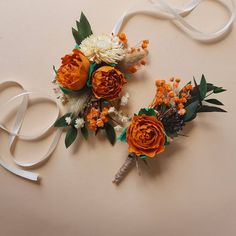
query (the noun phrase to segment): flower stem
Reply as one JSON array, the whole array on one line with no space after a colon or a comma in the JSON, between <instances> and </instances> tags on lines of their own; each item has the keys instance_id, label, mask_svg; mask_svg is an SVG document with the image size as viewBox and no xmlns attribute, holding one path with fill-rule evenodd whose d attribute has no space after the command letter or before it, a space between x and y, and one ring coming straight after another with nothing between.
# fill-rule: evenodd
<instances>
[{"instance_id":1,"label":"flower stem","mask_svg":"<svg viewBox=\"0 0 236 236\"><path fill-rule=\"evenodd\" d=\"M129 155L124 163L121 167L118 172L115 176L113 181L112 182L117 185L120 183L127 174L128 172L135 163L136 155L133 153L129 154Z\"/></svg>"},{"instance_id":2,"label":"flower stem","mask_svg":"<svg viewBox=\"0 0 236 236\"><path fill-rule=\"evenodd\" d=\"M111 120L117 124L122 126L123 128L123 124L120 122L116 120L112 117L109 115L108 116Z\"/></svg>"},{"instance_id":3,"label":"flower stem","mask_svg":"<svg viewBox=\"0 0 236 236\"><path fill-rule=\"evenodd\" d=\"M210 93L206 96L204 97L206 98L213 94L215 92L212 92Z\"/></svg>"}]
</instances>

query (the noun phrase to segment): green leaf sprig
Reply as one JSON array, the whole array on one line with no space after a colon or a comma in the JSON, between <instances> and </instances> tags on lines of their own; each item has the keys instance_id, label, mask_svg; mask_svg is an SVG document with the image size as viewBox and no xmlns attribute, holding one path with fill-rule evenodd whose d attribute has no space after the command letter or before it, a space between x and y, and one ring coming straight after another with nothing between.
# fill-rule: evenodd
<instances>
[{"instance_id":1,"label":"green leaf sprig","mask_svg":"<svg viewBox=\"0 0 236 236\"><path fill-rule=\"evenodd\" d=\"M83 40L93 34L90 24L88 20L84 14L85 13L81 12L80 19L79 21L76 21L77 31L76 29L72 27L72 33L77 45L80 45Z\"/></svg>"},{"instance_id":2,"label":"green leaf sprig","mask_svg":"<svg viewBox=\"0 0 236 236\"><path fill-rule=\"evenodd\" d=\"M184 121L187 122L192 120L196 118L198 112L225 112L227 111L219 107L216 107L219 106L223 106L224 104L217 99L214 98L208 99L209 96L227 91L223 87L219 87L214 85L211 83L207 83L206 79L204 75L202 75L201 80L199 86L197 83L194 77L194 81L195 86L193 89L190 93L192 97L188 100L185 107L186 111L185 118L184 116ZM214 106L210 105L206 105L206 103L211 103L209 104L218 105Z\"/></svg>"}]
</instances>

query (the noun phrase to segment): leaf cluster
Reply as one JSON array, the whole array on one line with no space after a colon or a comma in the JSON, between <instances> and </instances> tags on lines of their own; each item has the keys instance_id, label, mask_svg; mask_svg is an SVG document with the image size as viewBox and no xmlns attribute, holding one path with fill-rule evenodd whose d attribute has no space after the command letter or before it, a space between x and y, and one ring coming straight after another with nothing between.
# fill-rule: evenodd
<instances>
[{"instance_id":1,"label":"leaf cluster","mask_svg":"<svg viewBox=\"0 0 236 236\"><path fill-rule=\"evenodd\" d=\"M66 148L68 148L74 142L78 135L78 131L75 127L75 121L77 117L74 117L72 113L66 113L66 114L59 118L57 120L54 124L54 127L63 128L68 128L66 132L65 143ZM88 136L88 129L86 123L80 130L80 131L83 137L87 140ZM69 117L73 120L72 121L70 125L67 124L66 119L68 117Z\"/></svg>"},{"instance_id":2,"label":"leaf cluster","mask_svg":"<svg viewBox=\"0 0 236 236\"><path fill-rule=\"evenodd\" d=\"M217 106L223 106L224 104L217 99L214 98L208 99L209 96L220 93L224 92L227 90L222 87L215 86L214 84L210 83L207 82L205 77L203 74L201 78L200 84L197 84L195 78L193 78L194 82L194 87L192 91L190 93L191 97L187 102L185 106L186 112L185 116L184 117L184 121L187 122L192 120L196 118L198 112L226 112L225 110Z\"/></svg>"},{"instance_id":3,"label":"leaf cluster","mask_svg":"<svg viewBox=\"0 0 236 236\"><path fill-rule=\"evenodd\" d=\"M76 25L77 29L76 29L72 27L72 33L77 45L80 45L83 40L88 37L93 33L89 22L87 18L86 17L83 12L81 12L80 19L79 21L76 21Z\"/></svg>"}]
</instances>

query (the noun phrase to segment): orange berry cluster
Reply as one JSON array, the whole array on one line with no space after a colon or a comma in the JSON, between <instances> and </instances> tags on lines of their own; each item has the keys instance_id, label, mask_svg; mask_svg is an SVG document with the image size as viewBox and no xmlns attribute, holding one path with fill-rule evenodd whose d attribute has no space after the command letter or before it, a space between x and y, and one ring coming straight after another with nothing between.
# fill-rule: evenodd
<instances>
[{"instance_id":1,"label":"orange berry cluster","mask_svg":"<svg viewBox=\"0 0 236 236\"><path fill-rule=\"evenodd\" d=\"M152 105L153 107L158 106L164 104L168 107L176 107L180 115L184 115L185 113L184 105L187 101L187 100L190 96L189 91L193 89L191 84L186 85L184 88L179 91L179 87L180 79L176 78L171 78L170 81L172 83L166 83L166 81L164 80L157 80L156 83L157 89L155 98Z\"/></svg>"},{"instance_id":2,"label":"orange berry cluster","mask_svg":"<svg viewBox=\"0 0 236 236\"><path fill-rule=\"evenodd\" d=\"M149 40L145 39L146 40L141 41L140 45L138 47L134 47L130 48L129 52L127 52L131 55L136 55L136 56L138 59L134 65L130 66L127 70L128 73L136 73L137 71L137 67L139 67L141 65L146 65L146 56L148 53L148 49Z\"/></svg>"},{"instance_id":3,"label":"orange berry cluster","mask_svg":"<svg viewBox=\"0 0 236 236\"><path fill-rule=\"evenodd\" d=\"M142 41L141 47L144 49L146 49L147 48L149 44L149 40L146 39Z\"/></svg>"},{"instance_id":4,"label":"orange berry cluster","mask_svg":"<svg viewBox=\"0 0 236 236\"><path fill-rule=\"evenodd\" d=\"M88 126L91 130L96 131L98 127L103 127L106 122L108 122L107 113L108 115L108 108L106 107L103 108L102 111L94 107L92 107L87 115L87 118Z\"/></svg>"},{"instance_id":5,"label":"orange berry cluster","mask_svg":"<svg viewBox=\"0 0 236 236\"><path fill-rule=\"evenodd\" d=\"M127 44L128 41L125 33L123 32L119 33L118 35L120 42L120 43L125 44Z\"/></svg>"}]
</instances>

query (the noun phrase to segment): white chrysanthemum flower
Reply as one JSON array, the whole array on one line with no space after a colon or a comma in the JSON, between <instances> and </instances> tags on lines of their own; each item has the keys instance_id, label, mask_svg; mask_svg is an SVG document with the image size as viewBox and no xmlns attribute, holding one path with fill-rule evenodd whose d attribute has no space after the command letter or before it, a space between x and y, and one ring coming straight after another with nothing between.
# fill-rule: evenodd
<instances>
[{"instance_id":1,"label":"white chrysanthemum flower","mask_svg":"<svg viewBox=\"0 0 236 236\"><path fill-rule=\"evenodd\" d=\"M122 43L120 43L119 38L116 36L112 36L104 34L96 36L92 35L90 36L84 40L82 42L80 45L80 49L89 60L98 64L102 62L104 62L108 64L111 64L116 63L120 61L125 57L126 51Z\"/></svg>"},{"instance_id":2,"label":"white chrysanthemum flower","mask_svg":"<svg viewBox=\"0 0 236 236\"><path fill-rule=\"evenodd\" d=\"M65 120L68 125L70 125L72 120L71 117L65 117Z\"/></svg>"},{"instance_id":3,"label":"white chrysanthemum flower","mask_svg":"<svg viewBox=\"0 0 236 236\"><path fill-rule=\"evenodd\" d=\"M125 95L121 97L121 100L120 105L123 106L127 105L129 100L130 95L128 94L130 93L126 93Z\"/></svg>"},{"instance_id":4,"label":"white chrysanthemum flower","mask_svg":"<svg viewBox=\"0 0 236 236\"><path fill-rule=\"evenodd\" d=\"M84 127L85 122L83 118L78 118L75 120L75 125L73 126L77 129Z\"/></svg>"}]
</instances>

